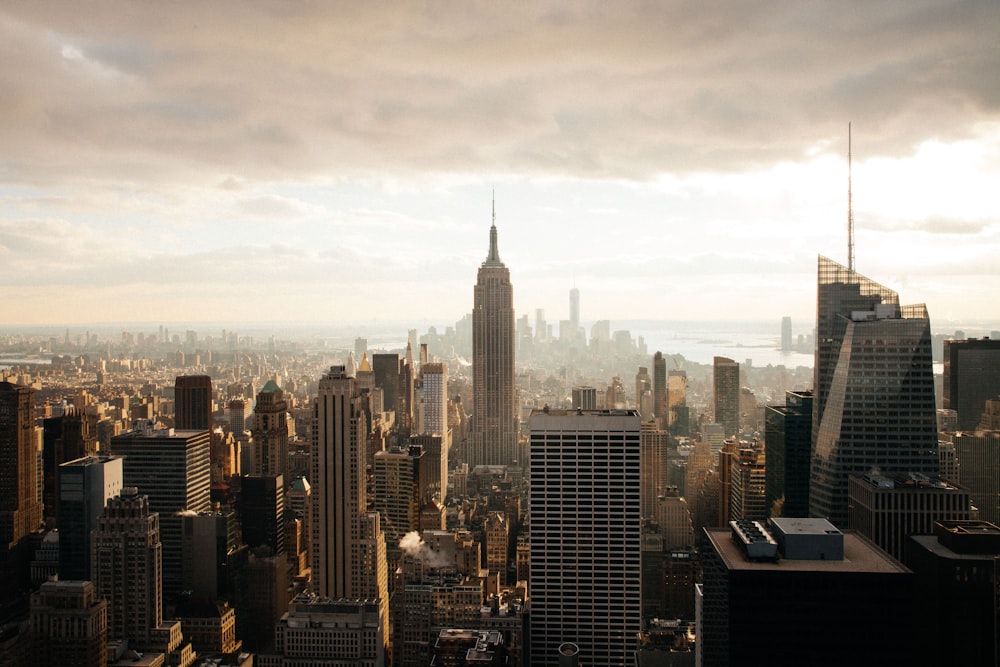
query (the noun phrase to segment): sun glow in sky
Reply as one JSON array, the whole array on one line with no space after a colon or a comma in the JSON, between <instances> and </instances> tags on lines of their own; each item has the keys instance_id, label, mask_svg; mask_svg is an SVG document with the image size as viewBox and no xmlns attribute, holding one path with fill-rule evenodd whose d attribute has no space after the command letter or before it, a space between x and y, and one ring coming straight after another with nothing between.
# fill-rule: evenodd
<instances>
[{"instance_id":1,"label":"sun glow in sky","mask_svg":"<svg viewBox=\"0 0 1000 667\"><path fill-rule=\"evenodd\" d=\"M994 2L912 2L690 3L285 3L7 3L0 11L0 299L7 324L63 324L132 321L329 322L418 319L450 324L471 310L476 269L487 253L493 191L501 257L511 270L517 315L543 308L550 322L568 317L568 290L579 287L583 319L766 319L814 317L816 254L847 262L847 124L853 127L853 197L858 271L900 292L903 302L927 302L933 320L1000 320L1000 300L992 297L1000 262L1000 46L1000 7Z\"/></svg>"}]
</instances>

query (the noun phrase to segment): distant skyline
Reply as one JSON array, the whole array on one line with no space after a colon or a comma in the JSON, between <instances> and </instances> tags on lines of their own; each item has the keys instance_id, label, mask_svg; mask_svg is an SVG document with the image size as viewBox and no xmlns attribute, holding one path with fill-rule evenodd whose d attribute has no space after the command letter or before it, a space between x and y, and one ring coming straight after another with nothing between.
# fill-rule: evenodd
<instances>
[{"instance_id":1,"label":"distant skyline","mask_svg":"<svg viewBox=\"0 0 1000 667\"><path fill-rule=\"evenodd\" d=\"M510 268L516 317L543 309L550 324L569 317L569 289L580 288L580 320L774 320L790 314L798 327L815 316L817 254L847 263L847 124L853 124L853 191L857 270L929 309L931 321L1000 321L1000 301L991 294L1000 271L1000 48L1000 7L995 2L691 3L284 3L6 3L0 10L0 297L5 326L140 322L453 322L471 311L476 271L487 255L494 188L500 259Z\"/></svg>"}]
</instances>

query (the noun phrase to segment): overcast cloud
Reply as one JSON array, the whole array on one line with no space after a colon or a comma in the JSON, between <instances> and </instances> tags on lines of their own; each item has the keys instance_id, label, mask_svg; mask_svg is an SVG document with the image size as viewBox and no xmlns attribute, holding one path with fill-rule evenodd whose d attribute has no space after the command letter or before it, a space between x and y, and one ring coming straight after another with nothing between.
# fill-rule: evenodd
<instances>
[{"instance_id":1,"label":"overcast cloud","mask_svg":"<svg viewBox=\"0 0 1000 667\"><path fill-rule=\"evenodd\" d=\"M8 2L0 10L0 286L7 322L115 321L131 302L150 321L237 321L228 294L247 294L245 319L278 321L437 318L449 324L470 310L475 270L487 250L491 190L496 189L501 256L511 269L518 314L546 307L551 321L567 317L567 289L580 286L584 318L765 319L791 313L806 327L814 311L816 254L846 262L846 123L854 124L854 197L859 271L893 287L906 286L903 301L927 301L933 318L1000 317L1000 301L985 293L1000 245L996 214L1000 200L1000 8L994 0L894 2L544 2L530 3L176 2L142 3Z\"/></svg>"}]
</instances>

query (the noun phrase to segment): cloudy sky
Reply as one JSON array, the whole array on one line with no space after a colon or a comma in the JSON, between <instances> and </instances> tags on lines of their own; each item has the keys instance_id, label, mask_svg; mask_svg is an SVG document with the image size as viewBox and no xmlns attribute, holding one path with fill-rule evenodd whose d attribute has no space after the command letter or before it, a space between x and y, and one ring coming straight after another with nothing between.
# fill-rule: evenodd
<instances>
[{"instance_id":1,"label":"cloudy sky","mask_svg":"<svg viewBox=\"0 0 1000 667\"><path fill-rule=\"evenodd\" d=\"M470 311L476 270L486 255L494 190L501 257L511 270L518 314L544 308L550 321L568 317L568 289L580 288L583 319L812 319L817 254L847 262L847 129L853 127L853 197L857 270L899 291L904 302L927 302L933 320L1000 320L1000 38L1000 6L994 0L869 2L275 2L6 2L0 5L0 300L4 323L437 321L448 325Z\"/></svg>"}]
</instances>

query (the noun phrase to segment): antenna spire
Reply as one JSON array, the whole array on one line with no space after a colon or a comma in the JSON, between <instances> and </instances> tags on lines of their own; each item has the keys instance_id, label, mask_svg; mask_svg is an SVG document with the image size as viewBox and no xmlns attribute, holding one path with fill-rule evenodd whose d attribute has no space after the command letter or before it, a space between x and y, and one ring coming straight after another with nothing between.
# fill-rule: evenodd
<instances>
[{"instance_id":1,"label":"antenna spire","mask_svg":"<svg viewBox=\"0 0 1000 667\"><path fill-rule=\"evenodd\" d=\"M852 163L851 138L851 124L849 121L848 130L848 217L848 269L853 272L855 268L854 224L852 201L852 179L851 175Z\"/></svg>"}]
</instances>

